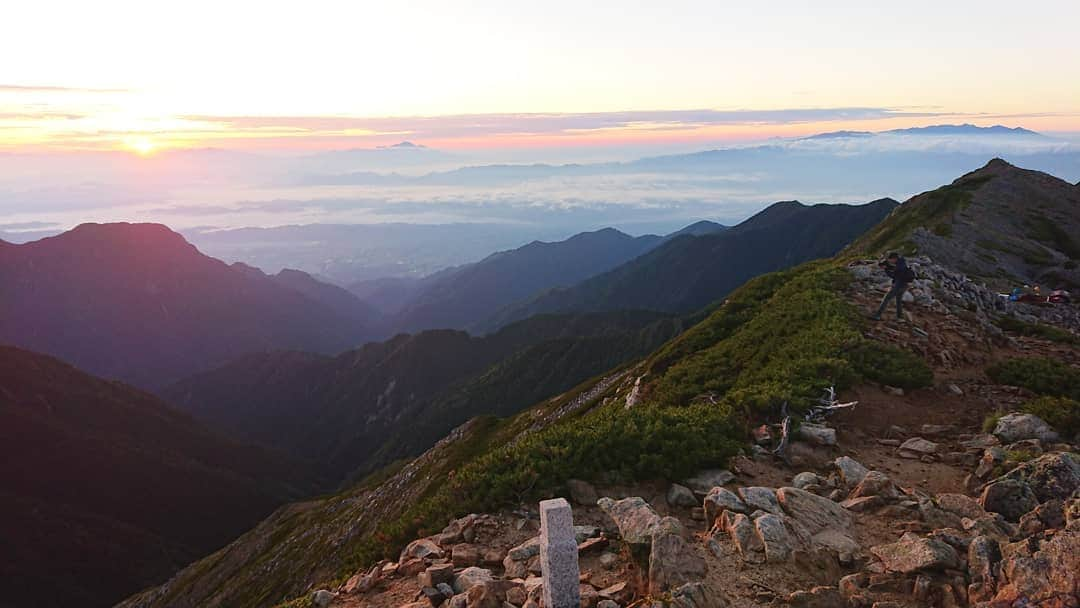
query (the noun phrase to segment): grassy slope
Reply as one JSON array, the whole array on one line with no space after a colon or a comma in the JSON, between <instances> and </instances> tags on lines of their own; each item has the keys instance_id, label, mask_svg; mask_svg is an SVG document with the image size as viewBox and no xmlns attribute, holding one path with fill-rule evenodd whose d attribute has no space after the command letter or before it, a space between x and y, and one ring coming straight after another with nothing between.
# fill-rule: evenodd
<instances>
[{"instance_id":1,"label":"grassy slope","mask_svg":"<svg viewBox=\"0 0 1080 608\"><path fill-rule=\"evenodd\" d=\"M841 294L850 278L839 261L826 261L756 278L735 292L698 324L661 348L640 365L607 374L607 383L597 379L508 419L475 419L467 433L405 466L291 516L276 515L276 523L251 533L255 556L230 570L214 573L214 555L184 572L162 601L145 605L195 606L184 598L215 598L200 605L267 606L302 593L312 583L329 584L382 557L395 556L403 544L420 535L438 532L450 518L470 512L490 511L561 492L568 477L604 480L655 478L676 479L704 466L724 465L744 441L744 427L770 416L785 400L797 410L810 402L826 384L849 385L865 378L911 387L927 384L932 378L924 363L914 355L864 340L859 316ZM645 402L625 411L623 396L636 374L645 372ZM394 494L391 508L370 497L381 490ZM576 408L561 418L551 415L570 405ZM698 395L712 392L714 400L698 399Z\"/></svg>"}]
</instances>

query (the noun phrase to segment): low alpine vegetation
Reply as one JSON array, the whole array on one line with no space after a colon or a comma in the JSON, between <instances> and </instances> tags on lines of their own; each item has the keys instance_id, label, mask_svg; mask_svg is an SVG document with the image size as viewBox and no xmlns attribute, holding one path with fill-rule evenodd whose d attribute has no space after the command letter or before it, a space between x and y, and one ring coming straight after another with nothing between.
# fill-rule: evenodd
<instances>
[{"instance_id":1,"label":"low alpine vegetation","mask_svg":"<svg viewBox=\"0 0 1080 608\"><path fill-rule=\"evenodd\" d=\"M1059 360L1042 357L1035 358L1015 358L1000 362L987 368L987 373L991 379L1000 384L1022 387L1044 396L1066 397L1075 400L1080 400L1080 371Z\"/></svg>"}]
</instances>

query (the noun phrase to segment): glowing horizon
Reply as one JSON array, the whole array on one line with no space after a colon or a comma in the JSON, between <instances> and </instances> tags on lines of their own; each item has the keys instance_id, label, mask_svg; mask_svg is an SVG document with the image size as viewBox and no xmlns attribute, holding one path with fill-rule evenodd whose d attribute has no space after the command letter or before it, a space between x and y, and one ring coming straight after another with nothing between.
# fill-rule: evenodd
<instances>
[{"instance_id":1,"label":"glowing horizon","mask_svg":"<svg viewBox=\"0 0 1080 608\"><path fill-rule=\"evenodd\" d=\"M483 0L463 6L431 1L403 5L313 1L301 11L259 3L194 1L162 18L158 8L130 0L106 0L92 4L64 1L20 3L6 10L10 26L0 38L0 54L19 58L0 67L0 151L126 150L143 154L178 148L313 150L379 147L406 140L444 149L459 149L753 141L836 130L878 130L946 123L1001 124L1051 132L1080 133L1080 40L1072 31L1080 17L1076 2L1042 1L1018 11L1015 4L990 0L977 4L912 1L883 19L878 7L848 0L809 4L792 0L759 7L686 0L659 6L646 2L548 3L541 9Z\"/></svg>"}]
</instances>

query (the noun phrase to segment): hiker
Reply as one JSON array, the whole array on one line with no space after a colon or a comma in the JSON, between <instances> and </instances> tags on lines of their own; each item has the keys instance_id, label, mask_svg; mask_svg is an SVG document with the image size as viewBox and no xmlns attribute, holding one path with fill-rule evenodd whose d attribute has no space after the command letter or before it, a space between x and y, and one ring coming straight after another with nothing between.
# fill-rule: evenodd
<instances>
[{"instance_id":1,"label":"hiker","mask_svg":"<svg viewBox=\"0 0 1080 608\"><path fill-rule=\"evenodd\" d=\"M876 312L871 318L875 320L880 320L881 316L891 299L896 298L897 321L903 321L902 306L902 297L910 283L914 280L915 274L908 266L906 260L896 252L890 252L885 260L881 261L879 265L892 280L892 286L881 302Z\"/></svg>"}]
</instances>

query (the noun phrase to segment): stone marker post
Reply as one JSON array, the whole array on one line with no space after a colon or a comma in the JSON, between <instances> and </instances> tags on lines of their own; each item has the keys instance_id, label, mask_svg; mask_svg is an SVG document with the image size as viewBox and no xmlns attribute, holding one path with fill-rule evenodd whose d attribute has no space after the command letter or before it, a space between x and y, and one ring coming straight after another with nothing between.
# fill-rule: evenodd
<instances>
[{"instance_id":1,"label":"stone marker post","mask_svg":"<svg viewBox=\"0 0 1080 608\"><path fill-rule=\"evenodd\" d=\"M542 592L545 608L580 608L580 599L578 553L571 508L565 499L559 498L539 502L541 524L540 537L540 553L543 582Z\"/></svg>"}]
</instances>

